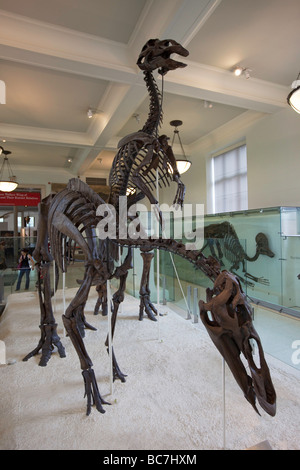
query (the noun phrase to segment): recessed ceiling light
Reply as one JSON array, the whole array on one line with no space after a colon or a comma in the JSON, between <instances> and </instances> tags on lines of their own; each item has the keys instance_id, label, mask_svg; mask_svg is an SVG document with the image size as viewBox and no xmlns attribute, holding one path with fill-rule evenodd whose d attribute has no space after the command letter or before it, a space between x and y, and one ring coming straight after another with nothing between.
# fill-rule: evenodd
<instances>
[{"instance_id":1,"label":"recessed ceiling light","mask_svg":"<svg viewBox=\"0 0 300 470\"><path fill-rule=\"evenodd\" d=\"M249 80L250 76L251 69L249 68L238 66L236 66L233 71L234 75L238 77L242 75L244 75L247 80L248 78Z\"/></svg>"},{"instance_id":2,"label":"recessed ceiling light","mask_svg":"<svg viewBox=\"0 0 300 470\"><path fill-rule=\"evenodd\" d=\"M239 66L237 66L236 68L235 66L234 72L235 76L240 76L243 72L243 68Z\"/></svg>"},{"instance_id":3,"label":"recessed ceiling light","mask_svg":"<svg viewBox=\"0 0 300 470\"><path fill-rule=\"evenodd\" d=\"M93 118L94 115L97 114L104 112L102 110L90 107L89 108L87 112L87 115L89 119Z\"/></svg>"}]
</instances>

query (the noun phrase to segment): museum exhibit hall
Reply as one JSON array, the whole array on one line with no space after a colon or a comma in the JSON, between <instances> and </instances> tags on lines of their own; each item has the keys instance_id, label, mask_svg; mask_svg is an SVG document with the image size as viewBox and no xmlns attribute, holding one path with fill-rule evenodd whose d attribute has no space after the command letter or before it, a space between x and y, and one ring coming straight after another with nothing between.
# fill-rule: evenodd
<instances>
[{"instance_id":1,"label":"museum exhibit hall","mask_svg":"<svg viewBox=\"0 0 300 470\"><path fill-rule=\"evenodd\" d=\"M0 450L97 450L103 464L174 463L195 464L200 450L299 450L300 392L300 54L298 46L300 9L299 0L86 0L52 0L0 0L0 363L1 385Z\"/></svg>"}]
</instances>

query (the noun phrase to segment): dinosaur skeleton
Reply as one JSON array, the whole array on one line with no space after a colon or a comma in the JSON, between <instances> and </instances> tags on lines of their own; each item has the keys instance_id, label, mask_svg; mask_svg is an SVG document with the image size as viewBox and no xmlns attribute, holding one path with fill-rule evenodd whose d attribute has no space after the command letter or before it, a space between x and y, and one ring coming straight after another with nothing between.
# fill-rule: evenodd
<instances>
[{"instance_id":1,"label":"dinosaur skeleton","mask_svg":"<svg viewBox=\"0 0 300 470\"><path fill-rule=\"evenodd\" d=\"M84 310L91 286L102 286L113 278L119 279L119 287L112 297L111 329L113 338L119 305L123 302L128 272L132 265L132 249L138 247L146 256L153 249L165 250L180 255L205 274L214 284L213 289L207 291L207 303L199 302L201 318L221 353L230 366L244 394L256 411L256 397L264 410L271 415L275 415L276 395L270 377L269 370L260 347L260 368L254 368L250 338L255 338L260 346L259 338L253 329L249 305L236 277L226 271L221 272L219 263L210 255L207 259L199 250L187 250L184 244L171 239L155 238L120 238L118 231L119 223L118 197L125 194L129 182L155 203L155 199L149 190L149 178L154 167L159 168L161 179L171 179L168 170L168 163L172 164L167 148L155 134L161 114L157 112L155 123L152 119L155 113L152 109L149 120L141 131L123 140L111 172L111 190L110 204L106 204L91 188L77 178L71 179L63 191L42 201L40 208L37 245L33 254L39 270L43 272L43 284L39 283L42 335L38 347L23 359L28 359L42 348L41 366L45 366L50 358L54 344L58 347L59 354L64 357L64 350L56 331L56 325L51 305L51 291L49 283L49 267L53 258L62 271L66 271L66 259L67 245L73 242L79 245L85 256L85 275L77 292L63 314L63 322L67 333L78 355L83 376L88 415L93 404L99 412L104 413L105 402L99 391L92 364L84 343L84 329L93 327L86 322ZM151 99L156 99L152 71L158 68L160 73L164 74L184 65L170 58L171 53L187 56L187 51L173 40L161 41L157 39L148 41L141 53L138 63L143 70L150 88ZM115 224L117 228L116 238L98 238L97 228L102 222ZM111 352L114 378L125 382L125 376L120 369L108 336L105 344ZM178 190L175 200L180 203L183 199L184 190L173 162L173 177L178 184ZM119 247L127 248L127 254L123 262L117 266ZM244 354L250 366L251 378L239 358L240 353ZM141 197L139 193L129 198L131 204ZM208 320L207 311L210 311L213 320ZM52 248L49 252L48 239Z\"/></svg>"},{"instance_id":2,"label":"dinosaur skeleton","mask_svg":"<svg viewBox=\"0 0 300 470\"><path fill-rule=\"evenodd\" d=\"M272 258L275 256L269 247L268 237L263 233L258 233L255 238L256 244L256 251L253 257L248 256L239 240L238 236L233 226L229 222L225 221L225 222L213 224L204 227L204 238L206 241L202 248L203 252L208 245L212 256L216 258L223 266L223 256L232 263L229 269L231 272L235 272L242 264L242 269L246 279L239 275L240 280L250 286L249 278L252 281L262 284L268 285L269 281L263 277L257 277L247 272L245 265L246 262L254 262L262 255Z\"/></svg>"},{"instance_id":3,"label":"dinosaur skeleton","mask_svg":"<svg viewBox=\"0 0 300 470\"><path fill-rule=\"evenodd\" d=\"M163 218L158 206L158 202L154 196L152 191L156 189L157 183L160 187L169 185L172 180L177 182L178 186L173 205L182 206L185 193L185 186L181 181L172 149L168 142L169 138L165 135L159 136L158 132L162 121L162 95L151 72L158 68L158 73L163 76L170 70L187 66L170 58L171 54L175 53L182 56L187 56L189 52L174 40L165 40L161 41L151 39L144 46L139 56L137 64L143 72L150 99L148 119L140 131L124 137L118 144L119 150L114 159L109 179L110 193L109 202L118 208L119 197L126 195L129 189L133 194L129 201L129 207L146 196L151 204L156 207L161 224ZM156 321L157 312L150 300L149 273L153 254L143 252L143 270L140 287L140 308L139 319L142 320L144 311L152 321ZM105 303L102 303L105 312L106 310Z\"/></svg>"}]
</instances>

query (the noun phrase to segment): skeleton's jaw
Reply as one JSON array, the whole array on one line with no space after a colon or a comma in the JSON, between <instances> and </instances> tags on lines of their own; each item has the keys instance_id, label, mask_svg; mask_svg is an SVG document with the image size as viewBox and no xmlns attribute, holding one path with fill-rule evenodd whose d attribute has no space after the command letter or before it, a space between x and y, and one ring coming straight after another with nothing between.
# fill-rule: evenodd
<instances>
[{"instance_id":1,"label":"skeleton's jaw","mask_svg":"<svg viewBox=\"0 0 300 470\"><path fill-rule=\"evenodd\" d=\"M210 320L204 306L205 304L199 301L200 311L200 317L210 336L215 345L225 360L239 386L243 392L245 397L259 415L260 414L256 404L256 397L263 410L271 416L275 416L276 412L276 394L271 379L268 367L264 358L260 342L258 343L260 356L260 369L255 364L250 350L251 346L247 347L246 357L251 373L251 378L247 373L246 369L241 358L241 351L236 342L228 330L224 329L216 322Z\"/></svg>"},{"instance_id":2,"label":"skeleton's jaw","mask_svg":"<svg viewBox=\"0 0 300 470\"><path fill-rule=\"evenodd\" d=\"M212 340L228 365L235 379L242 390L246 398L259 415L256 405L256 398L264 411L273 417L276 412L276 394L272 382L268 366L265 360L263 350L260 339L253 325L249 306L241 289L238 279L231 273L223 271L216 280L213 289L207 289L207 302L199 301L200 317ZM253 346L253 340L258 350L258 365L254 362ZM246 359L251 376L249 376L240 355Z\"/></svg>"},{"instance_id":3,"label":"skeleton's jaw","mask_svg":"<svg viewBox=\"0 0 300 470\"><path fill-rule=\"evenodd\" d=\"M256 344L258 349L260 366L256 365L253 359L253 355L252 354L247 358L255 392L258 401L263 410L271 416L275 416L276 412L276 393L273 386L270 374L269 369L265 360L263 351L261 343L258 336L252 338L256 341Z\"/></svg>"}]
</instances>

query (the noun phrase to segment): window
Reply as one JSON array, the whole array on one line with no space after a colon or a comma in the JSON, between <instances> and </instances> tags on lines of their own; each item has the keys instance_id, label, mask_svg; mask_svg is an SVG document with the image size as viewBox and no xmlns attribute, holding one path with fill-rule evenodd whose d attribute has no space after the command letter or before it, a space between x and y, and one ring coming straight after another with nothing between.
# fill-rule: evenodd
<instances>
[{"instance_id":1,"label":"window","mask_svg":"<svg viewBox=\"0 0 300 470\"><path fill-rule=\"evenodd\" d=\"M242 145L232 149L212 158L212 169L213 213L231 212L248 209L248 197L247 174L247 162L246 145Z\"/></svg>"}]
</instances>

